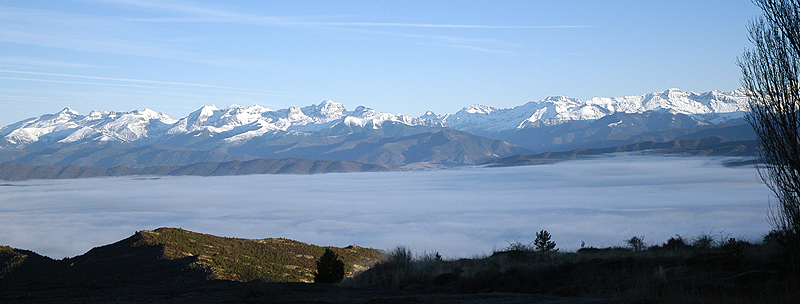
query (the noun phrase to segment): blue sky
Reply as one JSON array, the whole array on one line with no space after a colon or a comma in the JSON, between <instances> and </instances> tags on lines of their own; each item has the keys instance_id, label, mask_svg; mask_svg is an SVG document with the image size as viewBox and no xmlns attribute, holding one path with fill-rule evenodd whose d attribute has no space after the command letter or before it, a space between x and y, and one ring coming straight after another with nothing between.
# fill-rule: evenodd
<instances>
[{"instance_id":1,"label":"blue sky","mask_svg":"<svg viewBox=\"0 0 800 304\"><path fill-rule=\"evenodd\" d=\"M217 106L258 104L273 109L316 104L327 98L344 104L350 110L361 104L381 111L419 116L429 109L437 113L453 112L475 103L506 108L554 95L566 95L584 100L597 96L639 95L675 87L685 91L733 90L740 87L736 58L748 47L747 24L761 13L749 0L703 1L225 1L65 0L51 1L2 1L0 8L0 126L70 107L84 114L92 110L125 111L148 108L179 118L209 103Z\"/></svg>"}]
</instances>

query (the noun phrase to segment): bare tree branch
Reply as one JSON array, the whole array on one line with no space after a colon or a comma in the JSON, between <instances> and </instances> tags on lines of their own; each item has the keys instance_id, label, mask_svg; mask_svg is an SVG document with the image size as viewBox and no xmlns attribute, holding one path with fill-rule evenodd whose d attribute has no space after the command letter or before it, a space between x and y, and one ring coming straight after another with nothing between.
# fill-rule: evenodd
<instances>
[{"instance_id":1,"label":"bare tree branch","mask_svg":"<svg viewBox=\"0 0 800 304\"><path fill-rule=\"evenodd\" d=\"M800 0L753 0L763 11L765 16L749 24L749 40L753 45L753 49L746 51L737 61L742 70L742 83L749 95L749 113L744 117L752 126L763 149L761 154L762 164L758 166L760 177L775 194L778 200L775 208L771 209L769 221L778 234L782 236L781 242L789 255L794 273L798 272L800 252L800 82L800 4Z\"/></svg>"}]
</instances>

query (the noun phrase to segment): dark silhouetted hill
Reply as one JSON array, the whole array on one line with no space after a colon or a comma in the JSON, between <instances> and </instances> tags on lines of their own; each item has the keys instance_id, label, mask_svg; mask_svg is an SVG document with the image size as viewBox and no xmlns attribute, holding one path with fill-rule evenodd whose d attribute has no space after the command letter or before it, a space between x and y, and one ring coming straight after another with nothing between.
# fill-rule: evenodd
<instances>
[{"instance_id":1,"label":"dark silhouetted hill","mask_svg":"<svg viewBox=\"0 0 800 304\"><path fill-rule=\"evenodd\" d=\"M116 243L94 248L82 255L61 260L50 259L27 250L15 249L5 246L0 248L0 272L3 282L55 282L71 284L85 284L93 282L103 282L107 284L120 284L165 281L178 279L198 282L217 279L237 281L249 281L254 280L308 282L313 281L316 262L326 248L283 238L249 239L222 237L193 232L177 228L160 228L152 231L144 230ZM382 257L379 251L357 246L352 246L345 248L331 248L345 263L347 273L351 274L356 271L364 269Z\"/></svg>"}]
</instances>

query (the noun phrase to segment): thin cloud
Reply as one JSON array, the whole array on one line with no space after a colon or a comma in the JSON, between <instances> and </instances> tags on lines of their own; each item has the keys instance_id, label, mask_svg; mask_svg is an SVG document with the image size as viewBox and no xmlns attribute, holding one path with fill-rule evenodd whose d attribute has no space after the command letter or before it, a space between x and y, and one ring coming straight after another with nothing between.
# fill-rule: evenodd
<instances>
[{"instance_id":1,"label":"thin cloud","mask_svg":"<svg viewBox=\"0 0 800 304\"><path fill-rule=\"evenodd\" d=\"M70 74L52 73L27 71L13 70L0 69L0 72L22 74L65 77L101 80L144 83L158 84L182 86L188 86L212 88L229 89L243 91L259 91L257 90L222 86L203 84L179 82L172 82L152 80L125 78L102 77Z\"/></svg>"},{"instance_id":2,"label":"thin cloud","mask_svg":"<svg viewBox=\"0 0 800 304\"><path fill-rule=\"evenodd\" d=\"M159 11L169 11L192 15L211 16L233 18L240 18L244 16L253 16L246 14L240 13L214 8L201 6L196 4L184 1L153 1L131 0L97 0L97 2L110 3L141 7Z\"/></svg>"},{"instance_id":3,"label":"thin cloud","mask_svg":"<svg viewBox=\"0 0 800 304\"><path fill-rule=\"evenodd\" d=\"M101 2L156 11L160 14L179 14L174 16L147 18L133 18L125 19L28 9L0 7L0 14L6 26L0 29L0 41L69 49L74 50L161 58L199 63L213 66L232 67L276 66L275 62L229 58L180 50L181 46L175 38L154 40L144 36L150 30L142 22L181 22L245 24L280 27L320 28L334 30L346 30L392 28L396 30L406 29L521 30L546 29L577 29L595 27L588 25L504 25L482 24L452 24L385 22L363 22L359 21L339 22L325 21L321 19L344 18L340 16L267 16L238 12L219 7L214 7L188 2L174 2L123 0L110 0ZM498 45L488 46L473 41L458 43L453 46L489 53L517 53L513 51L503 51ZM380 35L403 35L403 33L381 32L371 32ZM467 41L472 38L453 38L448 39L459 39ZM465 47L457 45L469 45Z\"/></svg>"},{"instance_id":4,"label":"thin cloud","mask_svg":"<svg viewBox=\"0 0 800 304\"><path fill-rule=\"evenodd\" d=\"M22 101L20 100L29 101L35 101L52 100L49 98L45 98L41 96L32 96L12 95L0 95L0 99L5 100Z\"/></svg>"},{"instance_id":5,"label":"thin cloud","mask_svg":"<svg viewBox=\"0 0 800 304\"><path fill-rule=\"evenodd\" d=\"M90 85L97 86L120 87L138 88L155 89L165 89L162 87L153 86L130 84L108 83L93 82L75 81L62 80L42 79L15 77L0 76L0 79L23 81L42 82L52 83L75 84ZM261 94L256 92L229 91L221 90L193 90L203 92L222 93L245 94Z\"/></svg>"},{"instance_id":6,"label":"thin cloud","mask_svg":"<svg viewBox=\"0 0 800 304\"><path fill-rule=\"evenodd\" d=\"M316 24L326 25L349 26L364 26L387 27L400 27L423 28L447 28L470 29L551 29L584 28L591 28L596 26L578 25L549 25L527 26L503 25L487 25L465 24L440 24L418 23L393 23L371 22L319 22Z\"/></svg>"},{"instance_id":7,"label":"thin cloud","mask_svg":"<svg viewBox=\"0 0 800 304\"><path fill-rule=\"evenodd\" d=\"M423 34L413 34L397 32L384 31L361 29L347 29L352 32L365 33L375 35L383 35L433 41L434 44L455 48L465 49L487 53L514 55L533 55L529 53L510 50L505 50L500 48L518 47L518 44L503 40L491 38L468 38L443 35Z\"/></svg>"},{"instance_id":8,"label":"thin cloud","mask_svg":"<svg viewBox=\"0 0 800 304\"><path fill-rule=\"evenodd\" d=\"M168 11L192 16L157 18L132 18L126 20L148 22L219 22L236 23L259 24L288 25L298 24L296 17L261 16L230 11L222 9L202 6L187 2L181 1L167 2L159 1L119 0L102 0L101 2L125 5L130 6L135 6L162 12Z\"/></svg>"},{"instance_id":9,"label":"thin cloud","mask_svg":"<svg viewBox=\"0 0 800 304\"><path fill-rule=\"evenodd\" d=\"M263 67L274 66L276 63L261 60L227 58L177 50L171 46L165 45L142 39L138 40L119 38L115 35L86 36L81 30L57 31L47 29L18 31L0 29L0 41L48 47L53 47L86 52L95 52L167 59L204 64L210 66L231 67L235 68L246 67Z\"/></svg>"},{"instance_id":10,"label":"thin cloud","mask_svg":"<svg viewBox=\"0 0 800 304\"><path fill-rule=\"evenodd\" d=\"M55 83L76 84L95 85L102 86L125 87L150 88L157 88L159 87L140 85L125 84L107 83L88 82L76 81L59 80L45 79L25 78L21 77L14 77L0 76L0 79L12 80L25 81L42 82Z\"/></svg>"},{"instance_id":11,"label":"thin cloud","mask_svg":"<svg viewBox=\"0 0 800 304\"><path fill-rule=\"evenodd\" d=\"M186 2L172 2L168 3L151 1L129 0L109 0L103 2L139 7L162 12L166 11L183 15L179 16L127 19L130 21L164 23L229 23L259 25L281 27L301 27L353 31L376 35L400 36L418 39L445 41L443 45L451 47L492 54L517 55L528 55L528 53L506 48L511 43L490 39L481 39L446 36L403 33L400 29L442 29L465 30L526 30L559 29L581 29L597 27L590 25L504 25L482 24L449 24L394 22L366 22L358 21L342 22L320 21L318 19L332 17L308 16L264 16L237 12L217 7L202 6L194 3ZM392 28L399 31L380 31L380 29Z\"/></svg>"},{"instance_id":12,"label":"thin cloud","mask_svg":"<svg viewBox=\"0 0 800 304\"><path fill-rule=\"evenodd\" d=\"M328 27L382 27L427 28L466 29L565 29L594 28L597 26L587 25L492 25L470 24L443 24L421 23L403 23L381 22L330 22L308 21L295 20L291 17L263 17L235 18L230 19L213 16L204 16L200 17L171 17L149 18L133 18L125 19L131 21L161 23L202 23L206 22L255 24L260 25L291 26Z\"/></svg>"},{"instance_id":13,"label":"thin cloud","mask_svg":"<svg viewBox=\"0 0 800 304\"><path fill-rule=\"evenodd\" d=\"M120 83L77 81L52 79L0 76L0 79L23 81L89 85L97 86L120 87L151 89L163 89L168 86L174 89L189 90L197 92L217 93L240 94L266 96L290 98L302 98L309 99L312 97L286 94L280 94L276 91L272 91L249 89L243 88L194 83L174 82L140 79L105 77L69 74L0 69L0 73L6 73L32 75L85 79L102 80L120 82L130 82L128 83Z\"/></svg>"},{"instance_id":14,"label":"thin cloud","mask_svg":"<svg viewBox=\"0 0 800 304\"><path fill-rule=\"evenodd\" d=\"M367 27L394 27L417 28L440 28L463 29L559 29L590 28L597 27L590 25L496 25L474 24L447 24L425 23L381 22L331 22L307 21L322 18L318 16L265 16L242 13L221 9L201 6L186 2L173 2L167 3L161 2L130 0L110 0L105 2L136 6L162 11L170 11L195 16L147 18L137 18L128 20L148 22L221 22L287 26L287 25L304 26L344 26Z\"/></svg>"},{"instance_id":15,"label":"thin cloud","mask_svg":"<svg viewBox=\"0 0 800 304\"><path fill-rule=\"evenodd\" d=\"M199 63L212 66L231 67L237 68L246 67L273 67L276 63L262 60L230 58L179 50L181 46L173 36L157 40L147 36L151 29L126 22L117 18L39 10L15 8L0 6L0 37L0 41L89 52L94 52L159 58Z\"/></svg>"},{"instance_id":16,"label":"thin cloud","mask_svg":"<svg viewBox=\"0 0 800 304\"><path fill-rule=\"evenodd\" d=\"M458 48L461 48L476 51L487 53L506 54L520 54L519 52L513 51L494 49L476 46L470 45L463 45L451 44L450 46Z\"/></svg>"},{"instance_id":17,"label":"thin cloud","mask_svg":"<svg viewBox=\"0 0 800 304\"><path fill-rule=\"evenodd\" d=\"M53 67L66 68L111 68L107 66L103 66L71 62L61 61L48 60L23 56L0 56L0 65L27 66Z\"/></svg>"},{"instance_id":18,"label":"thin cloud","mask_svg":"<svg viewBox=\"0 0 800 304\"><path fill-rule=\"evenodd\" d=\"M120 87L155 89L164 89L164 87L143 85L133 84L111 83L77 81L62 80L44 79L0 76L0 79L23 81L39 82L56 83L90 85L97 86ZM239 94L260 95L279 97L292 97L299 98L303 96L286 95L269 93L267 92L261 92L254 90L230 88L234 90L227 90L221 89L217 90L211 89L192 89L190 90L199 92L220 93ZM218 87L222 89L226 87ZM208 87L214 87L213 85Z\"/></svg>"}]
</instances>

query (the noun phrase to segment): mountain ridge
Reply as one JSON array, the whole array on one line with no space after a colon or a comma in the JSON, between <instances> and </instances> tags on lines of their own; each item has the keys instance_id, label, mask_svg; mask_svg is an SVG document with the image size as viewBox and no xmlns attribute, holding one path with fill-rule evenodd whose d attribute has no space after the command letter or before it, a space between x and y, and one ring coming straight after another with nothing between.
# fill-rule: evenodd
<instances>
[{"instance_id":1,"label":"mountain ridge","mask_svg":"<svg viewBox=\"0 0 800 304\"><path fill-rule=\"evenodd\" d=\"M11 162L38 165L124 166L135 167L186 165L202 162L247 161L258 158L300 158L316 160L379 163L395 166L416 166L422 168L430 164L447 167L476 164L517 154L530 154L586 148L606 148L646 141L667 141L701 137L718 136L754 140L755 135L743 119L747 104L746 92L742 89L730 92L715 91L699 93L669 89L662 92L607 98L597 97L584 101L564 96L553 96L504 109L477 104L465 107L454 113L438 115L430 111L419 117L381 112L364 106L349 111L340 103L327 100L315 105L274 110L257 105L247 106L232 105L220 108L213 105L206 105L182 118L176 119L150 109L121 112L92 111L84 116L69 108L53 114L45 114L0 128L0 163Z\"/></svg>"},{"instance_id":2,"label":"mountain ridge","mask_svg":"<svg viewBox=\"0 0 800 304\"><path fill-rule=\"evenodd\" d=\"M95 110L84 116L68 107L59 112L28 119L0 128L0 146L8 148L22 148L37 144L71 144L83 142L119 142L144 144L163 143L182 135L205 137L221 136L218 146L238 146L255 137L291 133L309 134L322 133L338 128L346 131L355 128L377 130L385 125L397 124L435 129L450 128L477 134L555 125L569 121L598 119L616 113L641 113L657 110L665 110L672 113L690 115L695 119L715 124L740 117L746 106L747 97L743 89L730 92L713 91L704 93L682 92L677 89L669 89L663 92L617 97L595 97L584 102L577 99L561 96L548 97L541 100L506 109L495 108L478 104L466 107L455 113L437 115L430 111L419 117L381 112L364 106L348 112L342 104L327 100L315 105L274 110L256 105L247 107L232 105L221 108L211 105L204 106L180 119L173 119L163 113L148 109L125 112L107 112Z\"/></svg>"},{"instance_id":3,"label":"mountain ridge","mask_svg":"<svg viewBox=\"0 0 800 304\"><path fill-rule=\"evenodd\" d=\"M430 162L445 166L454 166L479 163L493 158L531 152L507 142L478 136L465 132L447 129L436 132L420 132L395 136L368 132L357 132L333 136L319 136L287 135L281 138L256 138L240 146L210 150L157 144L145 146L121 143L88 144L63 146L57 145L35 149L22 149L0 150L0 163L24 163L34 165L70 165L93 166L110 168L120 166L139 168L155 166L186 166L201 162L217 162L248 161L259 158L274 159L284 158L293 159L306 159L320 161L346 161L362 163L377 163L393 166L405 166L413 163Z\"/></svg>"}]
</instances>

